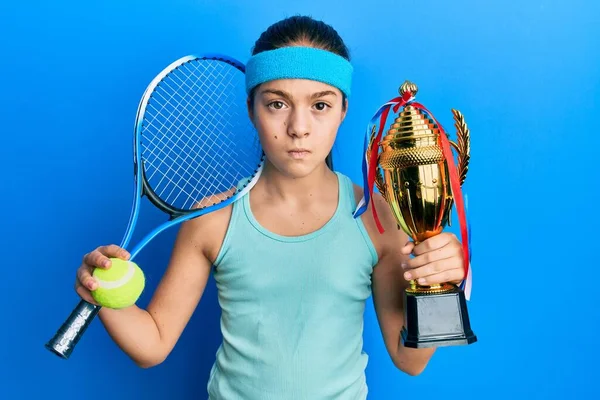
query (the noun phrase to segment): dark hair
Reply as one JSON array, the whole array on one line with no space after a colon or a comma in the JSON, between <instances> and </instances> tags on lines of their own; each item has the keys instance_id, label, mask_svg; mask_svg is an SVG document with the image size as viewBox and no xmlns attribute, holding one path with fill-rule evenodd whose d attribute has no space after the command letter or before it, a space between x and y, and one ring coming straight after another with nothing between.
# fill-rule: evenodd
<instances>
[{"instance_id":1,"label":"dark hair","mask_svg":"<svg viewBox=\"0 0 600 400\"><path fill-rule=\"evenodd\" d=\"M252 50L252 55L290 45L304 43L312 46L318 48L332 52L350 61L350 57L349 50L336 30L329 25L323 22L307 16L294 16L282 20L272 25L265 31L261 35L256 42ZM326 159L327 166L333 170L333 163L331 151ZM342 108L346 106L346 96L342 92ZM253 102L255 92L254 88L249 95L251 102Z\"/></svg>"}]
</instances>

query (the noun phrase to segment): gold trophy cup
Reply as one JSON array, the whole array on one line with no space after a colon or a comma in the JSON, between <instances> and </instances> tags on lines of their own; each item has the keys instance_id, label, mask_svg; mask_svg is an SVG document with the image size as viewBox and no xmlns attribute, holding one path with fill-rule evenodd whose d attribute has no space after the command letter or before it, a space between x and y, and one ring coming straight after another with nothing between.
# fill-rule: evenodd
<instances>
[{"instance_id":1,"label":"gold trophy cup","mask_svg":"<svg viewBox=\"0 0 600 400\"><path fill-rule=\"evenodd\" d=\"M439 137L443 131L423 110L408 103L400 112L381 141L377 149L371 148L376 134L373 128L366 156L369 161L371 151L378 151L378 160L375 177L375 184L391 209L399 227L417 244L442 232L449 224L453 201L448 163L444 156ZM437 285L423 286L411 281L404 294L404 326L402 330L402 338L406 347L418 348L470 344L478 340L471 329L464 292L457 286L447 283ZM452 110L457 130L457 142L448 141L458 153L457 169L460 185L464 183L469 164L470 150L470 132L460 111ZM399 91L402 97L408 90L414 97L418 90L415 84L405 81Z\"/></svg>"}]
</instances>

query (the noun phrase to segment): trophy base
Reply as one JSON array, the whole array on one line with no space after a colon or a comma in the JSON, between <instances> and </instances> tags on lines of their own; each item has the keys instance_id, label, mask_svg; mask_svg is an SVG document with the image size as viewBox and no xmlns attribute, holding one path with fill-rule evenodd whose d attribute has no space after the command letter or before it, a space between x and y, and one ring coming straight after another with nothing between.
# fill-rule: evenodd
<instances>
[{"instance_id":1,"label":"trophy base","mask_svg":"<svg viewBox=\"0 0 600 400\"><path fill-rule=\"evenodd\" d=\"M464 293L460 288L451 285L440 291L417 290L409 289L404 292L405 316L405 323L401 333L402 338L405 347L419 348L466 345L474 343L477 339L471 328Z\"/></svg>"}]
</instances>

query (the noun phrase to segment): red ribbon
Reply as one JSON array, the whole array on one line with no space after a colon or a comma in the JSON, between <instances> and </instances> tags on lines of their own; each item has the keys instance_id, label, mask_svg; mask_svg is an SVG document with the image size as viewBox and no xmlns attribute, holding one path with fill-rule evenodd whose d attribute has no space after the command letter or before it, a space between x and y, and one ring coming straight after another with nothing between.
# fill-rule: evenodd
<instances>
[{"instance_id":1,"label":"red ribbon","mask_svg":"<svg viewBox=\"0 0 600 400\"><path fill-rule=\"evenodd\" d=\"M455 164L449 141L443 128L430 111L421 104L414 101L411 105L426 112L434 121L440 129L439 139L441 144L443 155L448 164L452 193L455 203L459 220L463 252L463 259L465 278L467 277L470 262L469 251L466 215L460 182L458 174L458 170Z\"/></svg>"}]
</instances>

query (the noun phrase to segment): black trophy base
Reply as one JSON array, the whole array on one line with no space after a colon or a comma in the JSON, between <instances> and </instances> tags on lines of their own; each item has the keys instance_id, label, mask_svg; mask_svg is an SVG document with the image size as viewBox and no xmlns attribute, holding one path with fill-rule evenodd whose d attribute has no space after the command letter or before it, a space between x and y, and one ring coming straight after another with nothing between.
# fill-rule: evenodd
<instances>
[{"instance_id":1,"label":"black trophy base","mask_svg":"<svg viewBox=\"0 0 600 400\"><path fill-rule=\"evenodd\" d=\"M454 287L449 291L441 293L414 293L405 291L404 295L405 313L405 320L401 335L405 347L419 348L466 345L476 342L477 339L471 328L464 293L460 288Z\"/></svg>"}]
</instances>

